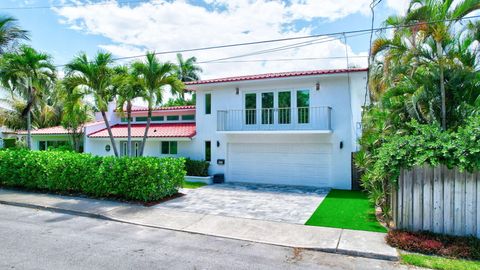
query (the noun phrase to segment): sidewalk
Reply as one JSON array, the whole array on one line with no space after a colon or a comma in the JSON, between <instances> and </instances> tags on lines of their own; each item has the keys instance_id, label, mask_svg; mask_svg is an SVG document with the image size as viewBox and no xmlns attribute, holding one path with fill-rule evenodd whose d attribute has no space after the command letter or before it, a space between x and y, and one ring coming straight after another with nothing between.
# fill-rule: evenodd
<instances>
[{"instance_id":1,"label":"sidewalk","mask_svg":"<svg viewBox=\"0 0 480 270\"><path fill-rule=\"evenodd\" d=\"M396 250L385 243L384 238L385 234L380 233L321 227L317 227L259 220L191 213L168 209L146 207L118 202L83 198L24 192L0 189L0 204L51 210L65 213L99 218L113 221L165 229L229 238L289 247L302 248L349 255L388 260L398 260L398 255Z\"/></svg>"}]
</instances>

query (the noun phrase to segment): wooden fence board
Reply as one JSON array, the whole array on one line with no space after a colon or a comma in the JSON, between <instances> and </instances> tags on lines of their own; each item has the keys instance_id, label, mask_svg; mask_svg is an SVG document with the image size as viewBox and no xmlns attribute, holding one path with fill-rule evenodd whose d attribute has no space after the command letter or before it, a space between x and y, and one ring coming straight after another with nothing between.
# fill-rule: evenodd
<instances>
[{"instance_id":1,"label":"wooden fence board","mask_svg":"<svg viewBox=\"0 0 480 270\"><path fill-rule=\"evenodd\" d=\"M442 165L434 168L427 166L422 167L416 167L410 170L402 170L398 182L398 187L394 194L392 199L393 213L395 213L394 224L396 228L411 230L426 230L444 234L463 235L475 235L480 238L480 172L471 173L461 172L455 168L451 170Z\"/></svg>"}]
</instances>

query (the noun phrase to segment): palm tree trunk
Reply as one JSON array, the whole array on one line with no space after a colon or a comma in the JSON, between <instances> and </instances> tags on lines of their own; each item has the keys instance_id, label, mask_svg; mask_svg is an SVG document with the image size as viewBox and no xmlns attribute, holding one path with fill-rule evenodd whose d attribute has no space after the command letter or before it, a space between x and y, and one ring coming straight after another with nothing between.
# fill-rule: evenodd
<instances>
[{"instance_id":1,"label":"palm tree trunk","mask_svg":"<svg viewBox=\"0 0 480 270\"><path fill-rule=\"evenodd\" d=\"M30 107L28 103L27 105L27 145L28 149L32 150L31 139L31 105ZM29 96L28 99L30 103L32 99L32 81L30 77L28 80L28 94Z\"/></svg>"},{"instance_id":2,"label":"palm tree trunk","mask_svg":"<svg viewBox=\"0 0 480 270\"><path fill-rule=\"evenodd\" d=\"M127 121L128 125L127 132L127 154L130 158L132 156L132 152L131 135L131 111L132 105L130 101L129 101L127 105Z\"/></svg>"},{"instance_id":3,"label":"palm tree trunk","mask_svg":"<svg viewBox=\"0 0 480 270\"><path fill-rule=\"evenodd\" d=\"M141 147L140 156L143 156L145 146L148 133L148 132L150 125L152 113L152 109L150 108L149 107L148 113L146 126L145 131L142 142Z\"/></svg>"},{"instance_id":4,"label":"palm tree trunk","mask_svg":"<svg viewBox=\"0 0 480 270\"><path fill-rule=\"evenodd\" d=\"M119 157L117 149L112 132L107 118L106 115L105 111L102 111L101 113L108 131L108 132L114 153L115 157Z\"/></svg>"},{"instance_id":5,"label":"palm tree trunk","mask_svg":"<svg viewBox=\"0 0 480 270\"><path fill-rule=\"evenodd\" d=\"M439 64L440 87L441 95L441 114L442 128L445 132L446 128L446 97L445 90L444 73L442 60L443 56L443 52L441 42L437 41L437 52Z\"/></svg>"}]
</instances>

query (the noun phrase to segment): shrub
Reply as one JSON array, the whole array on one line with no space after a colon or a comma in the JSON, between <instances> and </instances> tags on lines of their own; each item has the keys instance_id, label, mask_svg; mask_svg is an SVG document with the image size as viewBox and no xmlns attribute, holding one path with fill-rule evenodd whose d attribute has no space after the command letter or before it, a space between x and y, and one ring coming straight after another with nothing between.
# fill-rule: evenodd
<instances>
[{"instance_id":1,"label":"shrub","mask_svg":"<svg viewBox=\"0 0 480 270\"><path fill-rule=\"evenodd\" d=\"M3 147L6 148L14 148L16 145L16 139L14 138L3 138Z\"/></svg>"},{"instance_id":2,"label":"shrub","mask_svg":"<svg viewBox=\"0 0 480 270\"><path fill-rule=\"evenodd\" d=\"M424 232L410 232L398 230L392 230L386 235L386 240L389 245L408 251L432 255L437 255L454 258L476 259L476 260L480 259L480 239L473 237L467 237L449 236Z\"/></svg>"},{"instance_id":3,"label":"shrub","mask_svg":"<svg viewBox=\"0 0 480 270\"><path fill-rule=\"evenodd\" d=\"M189 176L208 176L208 174L209 162L202 160L198 160L186 159L185 165L188 177Z\"/></svg>"},{"instance_id":4,"label":"shrub","mask_svg":"<svg viewBox=\"0 0 480 270\"><path fill-rule=\"evenodd\" d=\"M133 158L125 157L120 158L95 156L88 154L81 154L73 152L49 151L7 150L0 152L0 185L6 187L13 187L64 193L79 193L96 197L112 197L129 200L148 201L154 201L177 193L185 175L183 158L166 158L144 157Z\"/></svg>"}]
</instances>

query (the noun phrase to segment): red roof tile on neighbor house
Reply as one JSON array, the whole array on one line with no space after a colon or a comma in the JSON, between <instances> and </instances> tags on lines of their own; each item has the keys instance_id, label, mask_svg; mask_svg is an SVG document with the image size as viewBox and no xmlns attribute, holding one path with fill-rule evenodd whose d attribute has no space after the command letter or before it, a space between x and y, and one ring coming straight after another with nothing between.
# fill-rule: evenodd
<instances>
[{"instance_id":1,"label":"red roof tile on neighbor house","mask_svg":"<svg viewBox=\"0 0 480 270\"><path fill-rule=\"evenodd\" d=\"M290 77L307 76L332 74L352 72L358 72L367 71L367 68L351 68L349 69L340 69L322 70L300 71L289 72L271 73L252 75L241 76L221 78L215 79L203 80L188 82L185 83L185 85L196 85L205 84L220 83L240 81L255 80L268 79Z\"/></svg>"},{"instance_id":2,"label":"red roof tile on neighbor house","mask_svg":"<svg viewBox=\"0 0 480 270\"><path fill-rule=\"evenodd\" d=\"M193 105L189 105L185 106L178 106L162 107L158 107L153 109L153 111L162 111L181 110L186 110L195 109L195 106ZM139 106L132 106L132 112L143 111L148 111L148 109L147 107Z\"/></svg>"},{"instance_id":3,"label":"red roof tile on neighbor house","mask_svg":"<svg viewBox=\"0 0 480 270\"><path fill-rule=\"evenodd\" d=\"M68 134L68 131L64 128L61 126L54 126L56 127L42 128L44 129L31 130L31 134L34 135L59 135ZM26 135L27 133L26 129L21 131L18 131L18 134L21 135Z\"/></svg>"},{"instance_id":4,"label":"red roof tile on neighbor house","mask_svg":"<svg viewBox=\"0 0 480 270\"><path fill-rule=\"evenodd\" d=\"M196 135L196 127L195 123L171 123L169 124L151 124L147 136L150 138L175 138L179 137L186 138L190 138ZM114 138L126 138L128 134L127 133L127 124L118 124L111 127ZM146 128L146 124L132 124L131 133L131 137L143 137ZM88 135L88 137L93 138L107 138L109 137L107 129L102 129L102 130L94 132Z\"/></svg>"}]
</instances>

